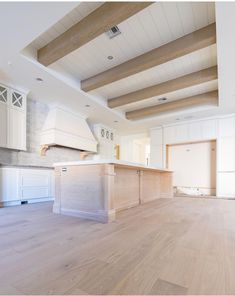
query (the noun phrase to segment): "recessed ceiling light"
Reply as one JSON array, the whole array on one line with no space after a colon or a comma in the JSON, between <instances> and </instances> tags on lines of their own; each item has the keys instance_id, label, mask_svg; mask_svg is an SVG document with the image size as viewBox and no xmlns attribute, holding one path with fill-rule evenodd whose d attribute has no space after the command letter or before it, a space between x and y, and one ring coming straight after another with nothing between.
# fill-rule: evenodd
<instances>
[{"instance_id":1,"label":"recessed ceiling light","mask_svg":"<svg viewBox=\"0 0 235 296\"><path fill-rule=\"evenodd\" d=\"M107 59L112 60L113 59L113 55L112 57L111 55L107 57Z\"/></svg>"},{"instance_id":2,"label":"recessed ceiling light","mask_svg":"<svg viewBox=\"0 0 235 296\"><path fill-rule=\"evenodd\" d=\"M163 98L159 98L158 101L166 101L168 99L165 97L161 97Z\"/></svg>"},{"instance_id":3,"label":"recessed ceiling light","mask_svg":"<svg viewBox=\"0 0 235 296\"><path fill-rule=\"evenodd\" d=\"M85 107L89 108L91 106L88 104L86 104Z\"/></svg>"},{"instance_id":4,"label":"recessed ceiling light","mask_svg":"<svg viewBox=\"0 0 235 296\"><path fill-rule=\"evenodd\" d=\"M174 119L177 121L178 121L181 119L179 118Z\"/></svg>"},{"instance_id":5,"label":"recessed ceiling light","mask_svg":"<svg viewBox=\"0 0 235 296\"><path fill-rule=\"evenodd\" d=\"M40 83L43 82L43 79L39 77L38 78L37 76L36 81Z\"/></svg>"},{"instance_id":6,"label":"recessed ceiling light","mask_svg":"<svg viewBox=\"0 0 235 296\"><path fill-rule=\"evenodd\" d=\"M114 120L114 123L118 123L118 120Z\"/></svg>"}]
</instances>

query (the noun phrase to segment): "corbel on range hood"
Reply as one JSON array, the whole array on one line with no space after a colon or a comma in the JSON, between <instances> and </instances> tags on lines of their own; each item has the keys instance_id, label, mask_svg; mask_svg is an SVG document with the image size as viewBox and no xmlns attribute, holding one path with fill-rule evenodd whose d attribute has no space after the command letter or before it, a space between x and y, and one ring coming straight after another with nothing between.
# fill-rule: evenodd
<instances>
[{"instance_id":1,"label":"corbel on range hood","mask_svg":"<svg viewBox=\"0 0 235 296\"><path fill-rule=\"evenodd\" d=\"M86 152L91 153L97 153L97 142L93 135L87 122L85 117L77 113L72 112L61 107L56 106L52 108L49 112L41 132L40 142L41 146L41 154L44 154L47 149L52 146L60 146L75 149Z\"/></svg>"}]
</instances>

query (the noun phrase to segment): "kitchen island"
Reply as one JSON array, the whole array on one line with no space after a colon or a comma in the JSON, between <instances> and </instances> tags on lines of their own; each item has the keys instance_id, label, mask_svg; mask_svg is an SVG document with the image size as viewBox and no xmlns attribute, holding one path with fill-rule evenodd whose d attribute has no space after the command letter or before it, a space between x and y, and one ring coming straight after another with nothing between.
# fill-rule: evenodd
<instances>
[{"instance_id":1,"label":"kitchen island","mask_svg":"<svg viewBox=\"0 0 235 296\"><path fill-rule=\"evenodd\" d=\"M53 212L67 215L76 216L81 218L90 219L106 223L115 220L117 211L130 208L160 198L173 198L172 172L170 170L146 166L139 164L116 160L100 160L98 161L81 161L58 163L54 163L55 171L55 199L53 208Z\"/></svg>"}]
</instances>

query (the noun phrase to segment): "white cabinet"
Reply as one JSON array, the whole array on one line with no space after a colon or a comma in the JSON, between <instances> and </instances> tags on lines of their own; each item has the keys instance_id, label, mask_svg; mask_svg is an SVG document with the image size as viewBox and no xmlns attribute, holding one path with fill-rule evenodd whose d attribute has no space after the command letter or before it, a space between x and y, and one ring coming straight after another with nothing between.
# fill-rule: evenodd
<instances>
[{"instance_id":1,"label":"white cabinet","mask_svg":"<svg viewBox=\"0 0 235 296\"><path fill-rule=\"evenodd\" d=\"M19 204L23 201L33 202L51 200L54 195L54 171L50 169L25 168L9 167L2 167L0 170L0 203L11 205L12 204Z\"/></svg>"},{"instance_id":2,"label":"white cabinet","mask_svg":"<svg viewBox=\"0 0 235 296\"><path fill-rule=\"evenodd\" d=\"M0 101L0 147L7 147L7 112L8 112L6 103L1 103Z\"/></svg>"},{"instance_id":3,"label":"white cabinet","mask_svg":"<svg viewBox=\"0 0 235 296\"><path fill-rule=\"evenodd\" d=\"M235 137L225 137L227 138L222 138L218 139L218 171L235 171Z\"/></svg>"},{"instance_id":4,"label":"white cabinet","mask_svg":"<svg viewBox=\"0 0 235 296\"><path fill-rule=\"evenodd\" d=\"M40 198L51 197L52 195L52 175L51 170L35 169L21 169L20 172L20 182L21 180L20 189L20 196L21 200L36 199Z\"/></svg>"},{"instance_id":5,"label":"white cabinet","mask_svg":"<svg viewBox=\"0 0 235 296\"><path fill-rule=\"evenodd\" d=\"M163 146L161 145L157 145L159 146L151 146L150 153L150 164L151 166L155 166L161 168L163 168Z\"/></svg>"},{"instance_id":6,"label":"white cabinet","mask_svg":"<svg viewBox=\"0 0 235 296\"><path fill-rule=\"evenodd\" d=\"M9 108L8 111L8 148L22 150L26 150L26 114L23 112L16 110L13 108Z\"/></svg>"},{"instance_id":7,"label":"white cabinet","mask_svg":"<svg viewBox=\"0 0 235 296\"><path fill-rule=\"evenodd\" d=\"M163 130L162 128L158 128L156 129L152 129L150 133L150 164L151 166L155 166L161 168L163 167Z\"/></svg>"},{"instance_id":8,"label":"white cabinet","mask_svg":"<svg viewBox=\"0 0 235 296\"><path fill-rule=\"evenodd\" d=\"M221 172L235 172L235 117L233 116L229 116L231 117L222 118L218 120L218 128L219 132L218 143L218 171Z\"/></svg>"},{"instance_id":9,"label":"white cabinet","mask_svg":"<svg viewBox=\"0 0 235 296\"><path fill-rule=\"evenodd\" d=\"M189 140L188 135L188 125L184 124L180 125L171 126L164 128L164 143L167 144L174 144L187 142Z\"/></svg>"},{"instance_id":10,"label":"white cabinet","mask_svg":"<svg viewBox=\"0 0 235 296\"><path fill-rule=\"evenodd\" d=\"M0 203L3 202L10 202L19 200L19 177L18 170L14 168L0 168Z\"/></svg>"},{"instance_id":11,"label":"white cabinet","mask_svg":"<svg viewBox=\"0 0 235 296\"><path fill-rule=\"evenodd\" d=\"M168 126L170 127L165 127L164 130L164 143L167 144L171 144L175 143L175 127L173 126Z\"/></svg>"},{"instance_id":12,"label":"white cabinet","mask_svg":"<svg viewBox=\"0 0 235 296\"><path fill-rule=\"evenodd\" d=\"M235 137L235 117L233 116L231 117L219 119L219 137L223 138L226 137Z\"/></svg>"},{"instance_id":13,"label":"white cabinet","mask_svg":"<svg viewBox=\"0 0 235 296\"><path fill-rule=\"evenodd\" d=\"M0 147L8 148L12 149L21 150L26 150L26 95L23 94L15 90L0 84Z\"/></svg>"},{"instance_id":14,"label":"white cabinet","mask_svg":"<svg viewBox=\"0 0 235 296\"><path fill-rule=\"evenodd\" d=\"M217 127L216 120L212 120L206 120L190 123L188 125L189 131L189 141L197 141L212 140L217 138Z\"/></svg>"},{"instance_id":15,"label":"white cabinet","mask_svg":"<svg viewBox=\"0 0 235 296\"><path fill-rule=\"evenodd\" d=\"M159 129L152 129L150 132L150 143L151 147L153 144L153 146L162 145L163 143L163 132L162 128L157 128Z\"/></svg>"},{"instance_id":16,"label":"white cabinet","mask_svg":"<svg viewBox=\"0 0 235 296\"><path fill-rule=\"evenodd\" d=\"M217 196L220 197L235 197L235 172L220 172L218 173L217 190Z\"/></svg>"},{"instance_id":17,"label":"white cabinet","mask_svg":"<svg viewBox=\"0 0 235 296\"><path fill-rule=\"evenodd\" d=\"M174 144L192 142L207 140L212 140L217 138L217 120L215 119L211 119L207 120L197 121L194 122L182 124L171 126L165 127L163 128L164 142L166 144Z\"/></svg>"},{"instance_id":18,"label":"white cabinet","mask_svg":"<svg viewBox=\"0 0 235 296\"><path fill-rule=\"evenodd\" d=\"M202 124L199 120L199 122L195 122L191 123L188 124L189 140L190 141L197 141L202 140Z\"/></svg>"},{"instance_id":19,"label":"white cabinet","mask_svg":"<svg viewBox=\"0 0 235 296\"><path fill-rule=\"evenodd\" d=\"M217 120L215 119L211 119L203 121L202 122L202 136L203 140L213 140L217 138Z\"/></svg>"}]
</instances>

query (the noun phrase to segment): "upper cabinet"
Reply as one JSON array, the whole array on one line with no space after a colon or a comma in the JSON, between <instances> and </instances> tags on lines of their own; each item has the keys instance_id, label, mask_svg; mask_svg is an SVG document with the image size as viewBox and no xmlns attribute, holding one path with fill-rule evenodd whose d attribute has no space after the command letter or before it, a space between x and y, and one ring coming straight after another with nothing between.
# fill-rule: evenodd
<instances>
[{"instance_id":1,"label":"upper cabinet","mask_svg":"<svg viewBox=\"0 0 235 296\"><path fill-rule=\"evenodd\" d=\"M6 87L2 85L0 85L0 102L3 103L7 104L8 103L8 99L9 95L8 96L9 92L9 89Z\"/></svg>"},{"instance_id":2,"label":"upper cabinet","mask_svg":"<svg viewBox=\"0 0 235 296\"><path fill-rule=\"evenodd\" d=\"M7 116L8 112L8 105L9 93L9 89L6 87L2 85L0 85L0 147L2 147L6 148L7 146L7 126L8 120Z\"/></svg>"},{"instance_id":3,"label":"upper cabinet","mask_svg":"<svg viewBox=\"0 0 235 296\"><path fill-rule=\"evenodd\" d=\"M158 146L163 144L163 132L162 128L155 128L150 131L150 143L151 141L150 145L153 146Z\"/></svg>"},{"instance_id":4,"label":"upper cabinet","mask_svg":"<svg viewBox=\"0 0 235 296\"><path fill-rule=\"evenodd\" d=\"M189 140L188 133L188 126L186 125L176 125L174 126L165 127L164 130L164 143L167 144L174 144L186 142Z\"/></svg>"},{"instance_id":5,"label":"upper cabinet","mask_svg":"<svg viewBox=\"0 0 235 296\"><path fill-rule=\"evenodd\" d=\"M0 84L0 147L8 148L18 150L26 150L26 105L27 101L26 95L18 91L6 86Z\"/></svg>"},{"instance_id":6,"label":"upper cabinet","mask_svg":"<svg viewBox=\"0 0 235 296\"><path fill-rule=\"evenodd\" d=\"M235 116L230 116L232 117L223 118L219 119L219 136L220 138L231 137L235 137Z\"/></svg>"},{"instance_id":7,"label":"upper cabinet","mask_svg":"<svg viewBox=\"0 0 235 296\"><path fill-rule=\"evenodd\" d=\"M217 123L216 119L208 119L210 120L205 120L176 125L172 126L164 127L164 143L167 144L174 144L191 142L208 140L212 140L217 138Z\"/></svg>"},{"instance_id":8,"label":"upper cabinet","mask_svg":"<svg viewBox=\"0 0 235 296\"><path fill-rule=\"evenodd\" d=\"M19 111L25 111L26 103L26 96L23 94L19 92L14 90L10 90L10 103L11 107Z\"/></svg>"}]
</instances>

